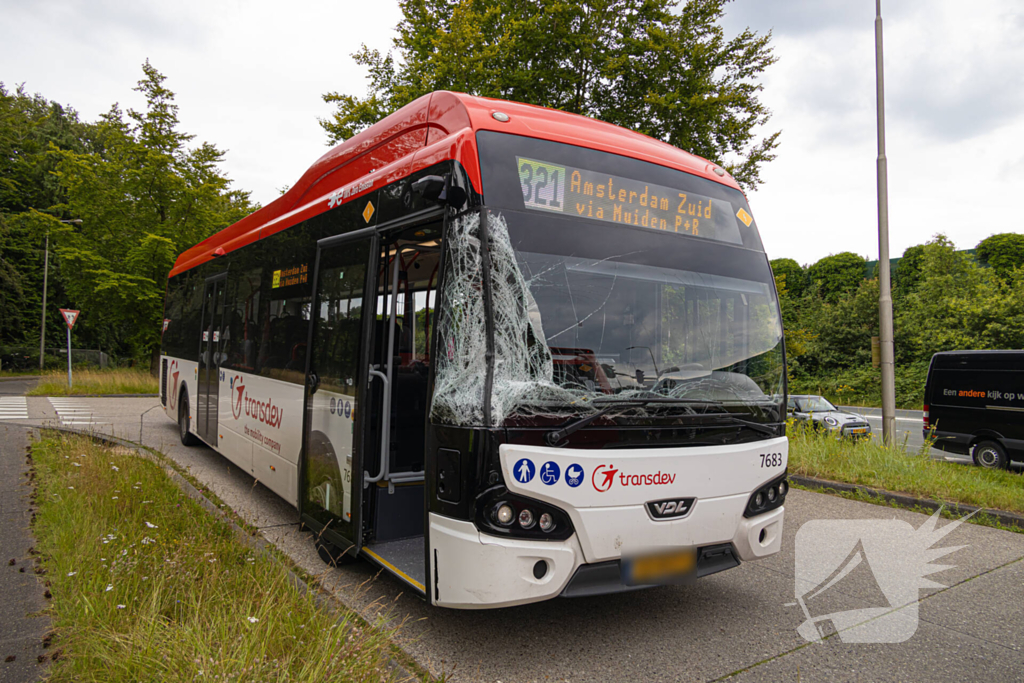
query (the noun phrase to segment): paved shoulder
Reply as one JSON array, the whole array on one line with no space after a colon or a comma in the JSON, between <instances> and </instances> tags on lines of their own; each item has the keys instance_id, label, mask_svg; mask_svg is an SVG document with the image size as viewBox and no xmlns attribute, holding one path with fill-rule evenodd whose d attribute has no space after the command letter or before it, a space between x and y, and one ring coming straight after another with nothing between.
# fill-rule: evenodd
<instances>
[{"instance_id":1,"label":"paved shoulder","mask_svg":"<svg viewBox=\"0 0 1024 683\"><path fill-rule=\"evenodd\" d=\"M3 616L0 620L0 683L39 681L46 669L38 660L44 652L42 641L51 624L47 616L36 616L46 608L48 603L44 595L45 588L34 573L35 561L28 553L34 542L30 532L30 488L27 475L26 449L28 445L27 430L22 427L0 425L0 554L0 594L3 598Z\"/></svg>"}]
</instances>

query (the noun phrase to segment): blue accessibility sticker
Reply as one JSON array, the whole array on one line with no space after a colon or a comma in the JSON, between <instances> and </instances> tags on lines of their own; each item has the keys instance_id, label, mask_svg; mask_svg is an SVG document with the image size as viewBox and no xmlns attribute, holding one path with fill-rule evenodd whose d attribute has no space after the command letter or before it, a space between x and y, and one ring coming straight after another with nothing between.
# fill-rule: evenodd
<instances>
[{"instance_id":1,"label":"blue accessibility sticker","mask_svg":"<svg viewBox=\"0 0 1024 683\"><path fill-rule=\"evenodd\" d=\"M582 467L577 464L572 464L567 469L565 478L566 482L569 486L574 488L579 486L584 481L584 472Z\"/></svg>"},{"instance_id":2,"label":"blue accessibility sticker","mask_svg":"<svg viewBox=\"0 0 1024 683\"><path fill-rule=\"evenodd\" d=\"M517 482L522 483L528 483L533 479L535 472L535 466L532 461L526 458L523 458L518 461L513 469L513 475Z\"/></svg>"},{"instance_id":3,"label":"blue accessibility sticker","mask_svg":"<svg viewBox=\"0 0 1024 683\"><path fill-rule=\"evenodd\" d=\"M541 468L539 476L541 481L546 485L552 485L558 482L560 477L560 468L554 461L548 461Z\"/></svg>"}]
</instances>

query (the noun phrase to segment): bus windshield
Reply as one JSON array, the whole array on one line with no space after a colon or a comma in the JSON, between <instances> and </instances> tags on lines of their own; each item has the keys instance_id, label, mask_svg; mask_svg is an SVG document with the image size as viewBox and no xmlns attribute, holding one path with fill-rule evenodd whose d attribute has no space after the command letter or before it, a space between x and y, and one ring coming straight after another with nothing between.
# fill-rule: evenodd
<instances>
[{"instance_id":1,"label":"bus windshield","mask_svg":"<svg viewBox=\"0 0 1024 683\"><path fill-rule=\"evenodd\" d=\"M741 211L749 217L741 192L672 170L674 177L625 178L619 165L611 187L667 195L669 186L698 197L704 222L697 234L674 230L670 211L657 214L658 225L651 227L532 207L526 197L538 198L516 171L528 163L536 176L537 163L519 154L488 155L486 145L481 145L487 204L494 353L490 425L545 425L594 412L616 402L636 406L615 416L645 418L728 410L769 422L781 415L784 369L781 326L772 275L755 230L727 218ZM479 215L457 220L449 234L445 307L438 325L448 353L439 360L432 417L445 423L478 424L479 398L483 392L485 311L477 312L477 322L467 323L471 302L479 297ZM598 171L581 171L557 157L564 145L529 140L531 158L550 160L548 178L568 172L600 182ZM568 190L540 197L563 205L570 199ZM504 145L515 136L500 136ZM501 168L502 158L512 163Z\"/></svg>"}]
</instances>

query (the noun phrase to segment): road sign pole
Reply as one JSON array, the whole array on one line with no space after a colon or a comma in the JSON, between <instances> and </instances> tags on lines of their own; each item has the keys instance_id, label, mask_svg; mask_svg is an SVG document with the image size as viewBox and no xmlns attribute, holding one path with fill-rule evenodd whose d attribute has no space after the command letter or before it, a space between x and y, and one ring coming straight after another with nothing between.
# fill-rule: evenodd
<instances>
[{"instance_id":1,"label":"road sign pole","mask_svg":"<svg viewBox=\"0 0 1024 683\"><path fill-rule=\"evenodd\" d=\"M68 380L69 390L72 386L72 372L71 349L71 329L69 326L67 329L67 347L68 369Z\"/></svg>"},{"instance_id":2,"label":"road sign pole","mask_svg":"<svg viewBox=\"0 0 1024 683\"><path fill-rule=\"evenodd\" d=\"M71 330L77 320L80 311L62 308L60 311L67 325L67 344L68 366L68 380L69 390L72 386L72 365L71 342Z\"/></svg>"}]
</instances>

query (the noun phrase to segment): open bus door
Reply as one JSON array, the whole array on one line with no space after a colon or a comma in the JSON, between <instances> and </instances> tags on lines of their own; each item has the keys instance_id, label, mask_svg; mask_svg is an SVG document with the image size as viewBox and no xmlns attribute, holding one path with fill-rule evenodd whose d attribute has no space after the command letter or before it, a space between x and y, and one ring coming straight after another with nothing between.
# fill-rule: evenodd
<instances>
[{"instance_id":1,"label":"open bus door","mask_svg":"<svg viewBox=\"0 0 1024 683\"><path fill-rule=\"evenodd\" d=\"M303 446L299 474L299 508L302 522L312 528L321 555L327 562L338 562L358 554L362 543L362 472L369 455L362 445L375 443L376 439L368 438L365 417L370 400L367 389L369 346L366 342L374 319L376 265L379 252L378 239L372 228L322 240L318 244L306 374Z\"/></svg>"},{"instance_id":2,"label":"open bus door","mask_svg":"<svg viewBox=\"0 0 1024 683\"><path fill-rule=\"evenodd\" d=\"M383 227L384 235L364 231L322 240L318 245L307 374L304 443L300 472L300 509L302 521L313 530L322 559L337 563L361 553L420 593L425 593L424 476L430 325L438 279L442 217L439 209Z\"/></svg>"}]
</instances>

